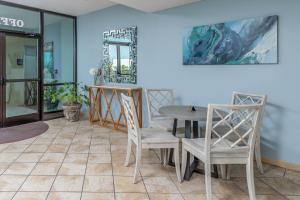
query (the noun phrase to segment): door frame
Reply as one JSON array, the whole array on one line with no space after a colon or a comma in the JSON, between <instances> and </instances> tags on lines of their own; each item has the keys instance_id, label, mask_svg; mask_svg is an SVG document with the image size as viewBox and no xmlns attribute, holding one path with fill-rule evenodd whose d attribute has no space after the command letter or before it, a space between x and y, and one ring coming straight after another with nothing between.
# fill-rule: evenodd
<instances>
[{"instance_id":1,"label":"door frame","mask_svg":"<svg viewBox=\"0 0 300 200\"><path fill-rule=\"evenodd\" d=\"M42 63L41 56L41 36L38 34L13 33L13 32L0 32L0 49L1 53L0 58L0 77L4 78L3 82L0 87L0 109L1 113L0 120L0 127L12 126L41 120L41 108L42 98L41 89L42 85L41 72ZM6 36L13 36L23 38L31 38L37 40L37 59L38 65L37 74L37 78L31 79L16 79L6 80L6 43ZM29 81L37 81L37 113L6 118L6 83L9 82L13 83L20 82L24 82L25 84Z\"/></svg>"}]
</instances>

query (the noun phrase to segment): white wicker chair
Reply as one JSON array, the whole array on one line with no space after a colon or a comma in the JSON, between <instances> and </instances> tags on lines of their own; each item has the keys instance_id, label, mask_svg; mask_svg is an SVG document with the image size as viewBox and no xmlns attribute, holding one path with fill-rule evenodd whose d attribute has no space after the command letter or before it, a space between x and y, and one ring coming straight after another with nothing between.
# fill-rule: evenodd
<instances>
[{"instance_id":1,"label":"white wicker chair","mask_svg":"<svg viewBox=\"0 0 300 200\"><path fill-rule=\"evenodd\" d=\"M262 105L262 111L259 117L258 127L260 127L262 121L262 117L265 105L266 105L267 97L267 95L250 94L246 93L237 92L233 92L232 99L232 104L235 105L246 105L257 104ZM261 158L261 151L260 132L260 128L258 128L258 129L255 146L255 153L256 163L260 173L264 173Z\"/></svg>"},{"instance_id":2,"label":"white wicker chair","mask_svg":"<svg viewBox=\"0 0 300 200\"><path fill-rule=\"evenodd\" d=\"M255 105L209 105L207 117L206 132L205 138L189 139L182 139L182 176L184 175L186 167L187 151L205 163L205 182L206 186L207 200L212 200L211 181L211 164L218 164L222 165L231 164L246 164L248 191L249 189L250 200L255 200L254 174L253 173L253 161L255 141L260 114L262 106L257 104ZM213 116L217 116L221 119L217 121L213 120Z\"/></svg>"},{"instance_id":3,"label":"white wicker chair","mask_svg":"<svg viewBox=\"0 0 300 200\"><path fill-rule=\"evenodd\" d=\"M139 128L138 124L138 120L137 116L136 111L132 97L129 97L121 93L127 124L128 130L128 140L127 153L125 162L125 166L128 166L131 154L131 148L132 144L136 144L136 164L134 174L134 183L138 182L137 181L137 175L140 168L141 163L142 149L174 149L175 155L175 163L176 173L179 181L181 182L180 168L179 153L179 139L171 134L173 133L165 131L161 129L147 128Z\"/></svg>"},{"instance_id":4,"label":"white wicker chair","mask_svg":"<svg viewBox=\"0 0 300 200\"><path fill-rule=\"evenodd\" d=\"M159 113L159 109L163 106L171 105L175 105L175 101L174 92L172 89L145 89L146 99L147 103L147 107L149 122L149 127L154 128L159 128L163 129L167 131L171 131L173 130L174 118L162 115ZM166 166L168 158L168 151L169 150L165 149L161 151L161 160ZM176 121L176 128L180 128L180 129L184 128L184 121Z\"/></svg>"}]
</instances>

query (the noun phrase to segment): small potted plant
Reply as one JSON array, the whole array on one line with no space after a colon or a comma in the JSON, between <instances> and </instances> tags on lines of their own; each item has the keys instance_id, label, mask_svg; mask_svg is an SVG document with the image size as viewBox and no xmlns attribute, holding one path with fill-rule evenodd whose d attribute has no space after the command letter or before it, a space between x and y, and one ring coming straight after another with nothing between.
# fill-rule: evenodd
<instances>
[{"instance_id":1,"label":"small potted plant","mask_svg":"<svg viewBox=\"0 0 300 200\"><path fill-rule=\"evenodd\" d=\"M44 90L44 105L47 111L52 111L57 110L58 104L59 104L58 93L57 89L55 85L49 85L51 86L46 86ZM54 81L50 83L54 83L53 84L57 83L57 81Z\"/></svg>"},{"instance_id":2,"label":"small potted plant","mask_svg":"<svg viewBox=\"0 0 300 200\"><path fill-rule=\"evenodd\" d=\"M63 105L62 107L64 111L64 115L67 120L72 122L79 121L80 113L81 108L83 103L84 104L89 105L89 101L87 96L86 93L87 89L86 86L80 86L78 83L77 85L71 84L65 84L65 85L59 88L58 93L59 93L58 97L60 101L61 101Z\"/></svg>"}]
</instances>

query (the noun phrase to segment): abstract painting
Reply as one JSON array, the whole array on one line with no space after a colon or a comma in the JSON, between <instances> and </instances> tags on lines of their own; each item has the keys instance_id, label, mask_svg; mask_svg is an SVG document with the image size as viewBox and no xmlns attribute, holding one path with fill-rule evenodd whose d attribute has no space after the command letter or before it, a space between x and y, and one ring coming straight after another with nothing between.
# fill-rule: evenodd
<instances>
[{"instance_id":1,"label":"abstract painting","mask_svg":"<svg viewBox=\"0 0 300 200\"><path fill-rule=\"evenodd\" d=\"M230 65L241 64L274 64L278 63L278 50L277 46L278 40L277 34L278 20L278 16L269 16L265 17L260 17L215 24L211 25L196 26L185 30L183 42L183 65L211 65L226 64Z\"/></svg>"}]
</instances>

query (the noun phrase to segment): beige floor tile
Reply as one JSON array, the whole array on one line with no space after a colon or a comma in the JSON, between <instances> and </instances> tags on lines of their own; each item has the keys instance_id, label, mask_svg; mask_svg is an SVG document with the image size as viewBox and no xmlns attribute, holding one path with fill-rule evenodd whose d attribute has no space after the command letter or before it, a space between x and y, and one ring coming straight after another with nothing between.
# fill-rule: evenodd
<instances>
[{"instance_id":1,"label":"beige floor tile","mask_svg":"<svg viewBox=\"0 0 300 200\"><path fill-rule=\"evenodd\" d=\"M175 171L175 167L168 166L164 166L160 164L143 164L141 170L140 169L142 176L153 177L157 176L161 177L164 176L169 177L169 174L174 175L176 175Z\"/></svg>"},{"instance_id":2,"label":"beige floor tile","mask_svg":"<svg viewBox=\"0 0 300 200\"><path fill-rule=\"evenodd\" d=\"M81 200L114 200L114 194L112 193L82 193L82 197Z\"/></svg>"},{"instance_id":3,"label":"beige floor tile","mask_svg":"<svg viewBox=\"0 0 300 200\"><path fill-rule=\"evenodd\" d=\"M134 172L135 168L135 165L131 165L127 167L125 167L123 163L119 163L115 164L113 162L113 175L116 176L126 176L133 177ZM139 171L138 176L140 176L140 172Z\"/></svg>"},{"instance_id":4,"label":"beige floor tile","mask_svg":"<svg viewBox=\"0 0 300 200\"><path fill-rule=\"evenodd\" d=\"M89 154L88 161L88 163L100 163L98 164L104 163L102 164L107 163L111 163L111 154Z\"/></svg>"},{"instance_id":5,"label":"beige floor tile","mask_svg":"<svg viewBox=\"0 0 300 200\"><path fill-rule=\"evenodd\" d=\"M14 196L13 200L46 200L46 198L48 194L48 192L19 192Z\"/></svg>"},{"instance_id":6,"label":"beige floor tile","mask_svg":"<svg viewBox=\"0 0 300 200\"><path fill-rule=\"evenodd\" d=\"M47 200L80 200L81 194L82 193L68 192L50 192L48 196Z\"/></svg>"},{"instance_id":7,"label":"beige floor tile","mask_svg":"<svg viewBox=\"0 0 300 200\"><path fill-rule=\"evenodd\" d=\"M145 193L146 191L145 187L142 180L140 179L135 185L133 182L133 177L115 176L114 175L115 192L120 193L126 193L130 192L137 193Z\"/></svg>"},{"instance_id":8,"label":"beige floor tile","mask_svg":"<svg viewBox=\"0 0 300 200\"><path fill-rule=\"evenodd\" d=\"M146 188L149 193L179 193L175 185L169 177L144 177L144 181Z\"/></svg>"},{"instance_id":9,"label":"beige floor tile","mask_svg":"<svg viewBox=\"0 0 300 200\"><path fill-rule=\"evenodd\" d=\"M85 145L89 146L91 142L91 138L83 137L82 136L78 137L74 136L76 137L73 138L72 145Z\"/></svg>"},{"instance_id":10,"label":"beige floor tile","mask_svg":"<svg viewBox=\"0 0 300 200\"><path fill-rule=\"evenodd\" d=\"M145 163L152 164L160 164L161 162L159 158L155 152L151 150L144 150L142 153L142 163L147 164Z\"/></svg>"},{"instance_id":11,"label":"beige floor tile","mask_svg":"<svg viewBox=\"0 0 300 200\"><path fill-rule=\"evenodd\" d=\"M91 145L100 145L98 144L109 145L110 144L110 140L108 139L101 139L93 138L91 141Z\"/></svg>"},{"instance_id":12,"label":"beige floor tile","mask_svg":"<svg viewBox=\"0 0 300 200\"><path fill-rule=\"evenodd\" d=\"M14 195L15 195L15 192L0 192L0 199L3 200L11 200Z\"/></svg>"},{"instance_id":13,"label":"beige floor tile","mask_svg":"<svg viewBox=\"0 0 300 200\"><path fill-rule=\"evenodd\" d=\"M86 176L87 175L112 175L112 165L110 164L96 164L91 163L87 164Z\"/></svg>"},{"instance_id":14,"label":"beige floor tile","mask_svg":"<svg viewBox=\"0 0 300 200\"><path fill-rule=\"evenodd\" d=\"M58 138L54 140L52 144L61 145L70 145L72 142L72 138L68 139L60 139Z\"/></svg>"},{"instance_id":15,"label":"beige floor tile","mask_svg":"<svg viewBox=\"0 0 300 200\"><path fill-rule=\"evenodd\" d=\"M73 143L70 147L69 151L67 152L72 153L88 153L90 148L90 146L88 145L78 144L80 145L74 144Z\"/></svg>"},{"instance_id":16,"label":"beige floor tile","mask_svg":"<svg viewBox=\"0 0 300 200\"><path fill-rule=\"evenodd\" d=\"M228 194L245 195L246 193L241 190L233 181L226 181L218 179L212 179L212 193L215 194Z\"/></svg>"},{"instance_id":17,"label":"beige floor tile","mask_svg":"<svg viewBox=\"0 0 300 200\"><path fill-rule=\"evenodd\" d=\"M35 140L32 144L43 144L50 145L53 141L53 139L51 138L39 138Z\"/></svg>"},{"instance_id":18,"label":"beige floor tile","mask_svg":"<svg viewBox=\"0 0 300 200\"><path fill-rule=\"evenodd\" d=\"M150 200L184 200L181 195L182 194L161 194L149 193ZM201 199L196 199L199 200Z\"/></svg>"},{"instance_id":19,"label":"beige floor tile","mask_svg":"<svg viewBox=\"0 0 300 200\"><path fill-rule=\"evenodd\" d=\"M206 200L206 194L183 194L184 199L187 200Z\"/></svg>"},{"instance_id":20,"label":"beige floor tile","mask_svg":"<svg viewBox=\"0 0 300 200\"><path fill-rule=\"evenodd\" d=\"M53 162L58 163L63 162L65 155L65 153L45 153L42 158L41 158L39 162L44 162L49 163Z\"/></svg>"},{"instance_id":21,"label":"beige floor tile","mask_svg":"<svg viewBox=\"0 0 300 200\"><path fill-rule=\"evenodd\" d=\"M115 153L111 154L112 156L112 162L115 164L124 164L126 157L126 152L121 153L123 154ZM128 163L132 164L135 164L135 157L133 153L132 153L130 158L130 162Z\"/></svg>"},{"instance_id":22,"label":"beige floor tile","mask_svg":"<svg viewBox=\"0 0 300 200\"><path fill-rule=\"evenodd\" d=\"M12 162L16 160L20 155L22 153L0 153L0 162Z\"/></svg>"},{"instance_id":23,"label":"beige floor tile","mask_svg":"<svg viewBox=\"0 0 300 200\"><path fill-rule=\"evenodd\" d=\"M104 154L110 153L110 145L91 145L90 148L90 153L106 153Z\"/></svg>"},{"instance_id":24,"label":"beige floor tile","mask_svg":"<svg viewBox=\"0 0 300 200\"><path fill-rule=\"evenodd\" d=\"M300 196L287 196L286 198L290 200L300 200ZM273 198L272 200L274 200Z\"/></svg>"},{"instance_id":25,"label":"beige floor tile","mask_svg":"<svg viewBox=\"0 0 300 200\"><path fill-rule=\"evenodd\" d=\"M38 162L42 156L44 154L42 153L22 153L18 159L17 158L16 162Z\"/></svg>"},{"instance_id":26,"label":"beige floor tile","mask_svg":"<svg viewBox=\"0 0 300 200\"><path fill-rule=\"evenodd\" d=\"M274 189L267 185L265 183L258 179L255 179L255 190L257 195L276 195L278 194ZM248 194L247 179L245 178L234 178L233 180L239 188L243 190L246 194Z\"/></svg>"},{"instance_id":27,"label":"beige floor tile","mask_svg":"<svg viewBox=\"0 0 300 200\"><path fill-rule=\"evenodd\" d=\"M26 180L24 184L22 185L21 190L22 191L43 192L51 191L50 190L51 186L55 178L55 176L29 176Z\"/></svg>"},{"instance_id":28,"label":"beige floor tile","mask_svg":"<svg viewBox=\"0 0 300 200\"><path fill-rule=\"evenodd\" d=\"M58 174L61 175L84 175L85 173L86 168L86 164L76 163L63 163L60 169Z\"/></svg>"},{"instance_id":29,"label":"beige floor tile","mask_svg":"<svg viewBox=\"0 0 300 200\"><path fill-rule=\"evenodd\" d=\"M14 163L10 165L8 169L4 172L4 174L17 175L29 175L32 170L36 164L37 163Z\"/></svg>"},{"instance_id":30,"label":"beige floor tile","mask_svg":"<svg viewBox=\"0 0 300 200\"><path fill-rule=\"evenodd\" d=\"M256 199L259 200L286 200L286 197L278 195L256 195Z\"/></svg>"},{"instance_id":31,"label":"beige floor tile","mask_svg":"<svg viewBox=\"0 0 300 200\"><path fill-rule=\"evenodd\" d=\"M38 163L35 167L31 174L32 175L55 175L57 174L59 169L61 165L61 163Z\"/></svg>"},{"instance_id":32,"label":"beige floor tile","mask_svg":"<svg viewBox=\"0 0 300 200\"><path fill-rule=\"evenodd\" d=\"M181 183L178 182L177 176L171 176L171 178L174 183L177 187L181 193L186 194L205 194L205 179L203 175L193 174L193 175L189 181L184 181Z\"/></svg>"},{"instance_id":33,"label":"beige floor tile","mask_svg":"<svg viewBox=\"0 0 300 200\"><path fill-rule=\"evenodd\" d=\"M92 139L109 139L109 133L95 132L93 132L92 135Z\"/></svg>"},{"instance_id":34,"label":"beige floor tile","mask_svg":"<svg viewBox=\"0 0 300 200\"><path fill-rule=\"evenodd\" d=\"M295 183L289 179L285 178L264 178L261 180L273 188L281 194L288 196L289 195L293 196L294 195L300 195L300 185L299 185Z\"/></svg>"},{"instance_id":35,"label":"beige floor tile","mask_svg":"<svg viewBox=\"0 0 300 200\"><path fill-rule=\"evenodd\" d=\"M67 145L57 144L53 145L55 144L51 145L50 145L47 151L49 153L63 153L67 152L69 146Z\"/></svg>"},{"instance_id":36,"label":"beige floor tile","mask_svg":"<svg viewBox=\"0 0 300 200\"><path fill-rule=\"evenodd\" d=\"M127 145L111 145L111 153L114 154L125 154L127 150Z\"/></svg>"},{"instance_id":37,"label":"beige floor tile","mask_svg":"<svg viewBox=\"0 0 300 200\"><path fill-rule=\"evenodd\" d=\"M10 163L0 163L0 174L1 174L9 167Z\"/></svg>"},{"instance_id":38,"label":"beige floor tile","mask_svg":"<svg viewBox=\"0 0 300 200\"><path fill-rule=\"evenodd\" d=\"M145 193L118 193L114 194L116 195L116 200L149 200L148 195Z\"/></svg>"},{"instance_id":39,"label":"beige floor tile","mask_svg":"<svg viewBox=\"0 0 300 200\"><path fill-rule=\"evenodd\" d=\"M18 144L12 143L14 144L10 144L3 152L10 153L15 153L22 152L30 145L26 144L24 145Z\"/></svg>"},{"instance_id":40,"label":"beige floor tile","mask_svg":"<svg viewBox=\"0 0 300 200\"><path fill-rule=\"evenodd\" d=\"M285 176L287 178L300 185L300 172L289 170L287 170Z\"/></svg>"},{"instance_id":41,"label":"beige floor tile","mask_svg":"<svg viewBox=\"0 0 300 200\"><path fill-rule=\"evenodd\" d=\"M114 145L127 145L128 141L127 137L121 138L123 137L119 138L118 137L116 138L117 137L112 137L110 141L111 144Z\"/></svg>"},{"instance_id":42,"label":"beige floor tile","mask_svg":"<svg viewBox=\"0 0 300 200\"><path fill-rule=\"evenodd\" d=\"M85 176L83 191L86 192L97 192L104 193L102 192L109 193L110 193L114 191L113 178L112 176Z\"/></svg>"},{"instance_id":43,"label":"beige floor tile","mask_svg":"<svg viewBox=\"0 0 300 200\"><path fill-rule=\"evenodd\" d=\"M51 191L72 192L80 192L82 191L84 176L57 176L52 187Z\"/></svg>"},{"instance_id":44,"label":"beige floor tile","mask_svg":"<svg viewBox=\"0 0 300 200\"><path fill-rule=\"evenodd\" d=\"M47 148L48 150L48 145L30 145L25 151L25 152L32 153L42 153L46 152Z\"/></svg>"},{"instance_id":45,"label":"beige floor tile","mask_svg":"<svg viewBox=\"0 0 300 200\"><path fill-rule=\"evenodd\" d=\"M14 175L1 175L0 178L0 191L17 191L23 183L26 178L26 176Z\"/></svg>"},{"instance_id":46,"label":"beige floor tile","mask_svg":"<svg viewBox=\"0 0 300 200\"><path fill-rule=\"evenodd\" d=\"M86 163L88 158L88 154L82 153L83 154L75 153L76 154L72 153L68 153L65 158L64 161L64 163Z\"/></svg>"},{"instance_id":47,"label":"beige floor tile","mask_svg":"<svg viewBox=\"0 0 300 200\"><path fill-rule=\"evenodd\" d=\"M283 177L285 172L285 169L278 167L266 164L263 164L264 174L261 174L257 169L256 167L254 171L255 173L255 177Z\"/></svg>"}]
</instances>

